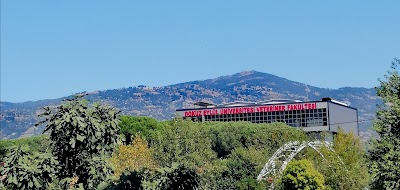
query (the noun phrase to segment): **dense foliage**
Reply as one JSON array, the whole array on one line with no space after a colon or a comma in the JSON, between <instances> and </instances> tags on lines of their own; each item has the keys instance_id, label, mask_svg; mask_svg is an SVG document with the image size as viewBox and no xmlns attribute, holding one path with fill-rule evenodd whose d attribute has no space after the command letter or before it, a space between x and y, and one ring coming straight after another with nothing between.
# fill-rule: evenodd
<instances>
[{"instance_id":1,"label":"dense foliage","mask_svg":"<svg viewBox=\"0 0 400 190\"><path fill-rule=\"evenodd\" d=\"M306 160L292 160L288 165L284 172L282 179L282 188L286 190L321 190L325 189L324 182L324 178L321 173L316 170L310 161Z\"/></svg>"},{"instance_id":2,"label":"dense foliage","mask_svg":"<svg viewBox=\"0 0 400 190\"><path fill-rule=\"evenodd\" d=\"M8 150L4 159L8 163L0 169L5 179L2 184L8 188L49 189L194 189L263 189L269 188L270 182L255 180L266 162L277 149L289 141L307 141L311 138L299 128L290 127L282 123L256 124L245 122L211 122L201 123L179 118L162 122L146 117L123 116L120 122L117 110L97 104L90 104L79 96L56 107L46 108L43 115L46 133L42 140L31 138L20 140L31 145L34 150L23 150L23 154ZM314 164L315 170L307 164L293 162L286 176L298 174L310 180L292 182L286 177L280 185L286 188L291 182L319 189L324 182L328 189L363 189L368 179L365 170L364 150L358 138L351 134L339 133L334 139L335 152L331 157L341 156L343 163L335 159L325 161L314 152L306 151L296 156L300 159L306 159ZM8 146L18 144L14 141L0 141L0 145ZM321 180L319 172L323 175ZM15 160L16 155L20 156Z\"/></svg>"},{"instance_id":3,"label":"dense foliage","mask_svg":"<svg viewBox=\"0 0 400 190\"><path fill-rule=\"evenodd\" d=\"M184 164L188 166L197 168L203 171L208 164L217 157L211 148L212 143L206 132L207 132L201 123L194 123L190 121L186 121L179 119L171 121L162 123L162 130L156 131L151 145L154 149L154 155L156 160L160 166L165 167L171 165L171 163L175 162Z\"/></svg>"},{"instance_id":4,"label":"dense foliage","mask_svg":"<svg viewBox=\"0 0 400 190\"><path fill-rule=\"evenodd\" d=\"M1 176L6 176L7 178L1 186L13 189L48 189L51 182L55 180L55 176L59 171L58 162L51 154L47 153L30 152L28 145L19 145L14 147L10 147L11 150L2 165Z\"/></svg>"},{"instance_id":5,"label":"dense foliage","mask_svg":"<svg viewBox=\"0 0 400 190\"><path fill-rule=\"evenodd\" d=\"M131 140L135 137L136 134L139 134L145 137L149 137L151 133L159 128L159 123L156 119L149 117L139 117L125 116L121 116L121 121L119 124L120 128L121 126L121 131L120 131L125 137L125 143L127 144L131 144Z\"/></svg>"},{"instance_id":6,"label":"dense foliage","mask_svg":"<svg viewBox=\"0 0 400 190\"><path fill-rule=\"evenodd\" d=\"M348 133L344 133L340 129L339 132L335 137L333 143L333 150L335 151L331 157L328 157L328 162L321 162L320 166L325 164L325 171L327 184L333 189L354 190L368 188L369 178L370 180L367 165L366 150L359 138L355 136L352 132ZM331 163L330 169L326 168L326 163Z\"/></svg>"},{"instance_id":7,"label":"dense foliage","mask_svg":"<svg viewBox=\"0 0 400 190\"><path fill-rule=\"evenodd\" d=\"M0 140L0 161L6 155L7 151L11 150L10 147L12 147L20 145L26 145L29 147L29 151L32 152L38 152L42 150L45 150L49 148L49 139L47 135L40 135L38 136L31 137L29 138L25 138L10 140Z\"/></svg>"},{"instance_id":8,"label":"dense foliage","mask_svg":"<svg viewBox=\"0 0 400 190\"><path fill-rule=\"evenodd\" d=\"M156 164L153 158L152 149L148 148L148 144L146 140L142 139L140 136L136 136L130 145L123 144L119 145L117 151L116 149L113 155L112 154L111 163L114 168L114 172L117 176L121 175L124 171L131 171L138 170L144 168L149 168L151 169L156 168Z\"/></svg>"},{"instance_id":9,"label":"dense foliage","mask_svg":"<svg viewBox=\"0 0 400 190\"><path fill-rule=\"evenodd\" d=\"M352 190L364 189L364 188L368 187L369 179L368 169L367 166L366 151L360 139L351 132L349 133L344 133L340 128L339 131L333 138L333 142L332 151L324 147L320 150L324 156L323 159L318 152L310 148L306 150L304 154L297 156L298 159L307 159L311 161L316 169L321 173L322 173L325 179L325 186L329 189Z\"/></svg>"},{"instance_id":10,"label":"dense foliage","mask_svg":"<svg viewBox=\"0 0 400 190\"><path fill-rule=\"evenodd\" d=\"M140 190L175 189L173 190L195 189L199 187L200 182L200 178L196 171L183 165L177 163L173 163L170 167L165 167L157 169L158 170L144 168L128 172L124 172L117 181L111 182L111 181L100 184L98 189L103 190Z\"/></svg>"},{"instance_id":11,"label":"dense foliage","mask_svg":"<svg viewBox=\"0 0 400 190\"><path fill-rule=\"evenodd\" d=\"M100 158L111 154L118 140L119 131L120 127L118 126L119 118L119 112L114 108L98 104L88 105L88 102L82 99L82 96L76 96L75 98L66 100L60 105L56 107L43 107L44 111L40 116L45 119L37 124L45 124L46 127L44 133L49 132L50 141L50 145L53 154L60 163L62 169L58 175L59 179L78 177L76 184L82 184L86 188L94 188L99 181L98 177L102 178L101 174L108 174L112 171L104 170L98 170L95 165L103 162Z\"/></svg>"},{"instance_id":12,"label":"dense foliage","mask_svg":"<svg viewBox=\"0 0 400 190\"><path fill-rule=\"evenodd\" d=\"M386 80L380 80L380 86L376 88L378 96L382 98L383 104L378 107L377 115L377 119L374 123L373 129L379 134L379 139L375 139L371 142L371 146L368 151L370 161L370 169L372 180L371 189L400 189L400 77L396 68L400 65L400 60L396 59L392 64L392 68L385 77Z\"/></svg>"}]
</instances>

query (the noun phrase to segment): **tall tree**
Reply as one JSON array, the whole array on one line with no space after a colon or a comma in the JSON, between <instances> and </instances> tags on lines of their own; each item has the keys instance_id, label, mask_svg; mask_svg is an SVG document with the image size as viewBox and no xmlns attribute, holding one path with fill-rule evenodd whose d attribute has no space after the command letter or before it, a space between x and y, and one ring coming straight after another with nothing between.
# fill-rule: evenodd
<instances>
[{"instance_id":1,"label":"tall tree","mask_svg":"<svg viewBox=\"0 0 400 190\"><path fill-rule=\"evenodd\" d=\"M77 96L73 98L65 100L61 105L54 107L45 107L43 112L40 116L45 119L36 125L45 124L46 128L44 133L48 131L51 143L52 152L59 162L62 169L58 175L59 179L77 179L76 184L84 184L85 189L91 189L103 179L98 179L99 176L107 176L111 170L104 170L95 167L104 163L99 159L111 154L118 140L119 134L119 128L118 124L119 118L119 111L111 107L94 104L89 106L88 101L84 100L82 96ZM104 166L99 168L106 168Z\"/></svg>"},{"instance_id":2,"label":"tall tree","mask_svg":"<svg viewBox=\"0 0 400 190\"><path fill-rule=\"evenodd\" d=\"M385 76L385 80L380 80L380 86L376 87L377 95L383 100L383 104L378 106L378 110L376 114L376 120L374 123L373 128L379 135L379 139L375 139L371 141L371 145L369 149L369 158L371 161L369 166L372 179L371 189L400 189L400 78L396 67L400 64L400 60L396 59L392 63L392 67Z\"/></svg>"}]
</instances>

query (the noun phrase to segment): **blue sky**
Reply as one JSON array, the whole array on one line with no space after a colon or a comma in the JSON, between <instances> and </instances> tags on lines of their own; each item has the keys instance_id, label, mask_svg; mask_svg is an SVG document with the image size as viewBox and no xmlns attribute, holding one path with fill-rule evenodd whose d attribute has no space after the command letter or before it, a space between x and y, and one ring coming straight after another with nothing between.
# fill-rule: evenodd
<instances>
[{"instance_id":1,"label":"blue sky","mask_svg":"<svg viewBox=\"0 0 400 190\"><path fill-rule=\"evenodd\" d=\"M359 87L372 87L378 85L377 79L383 77L394 57L400 58L400 1L237 1L233 0L225 1L82 1L75 0L63 1L45 0L37 1L1 0L1 101L17 102L62 97L78 92L110 89L140 85L161 86L189 81L213 78L246 70L255 70L280 76L292 80L320 87L337 88L346 86Z\"/></svg>"}]
</instances>

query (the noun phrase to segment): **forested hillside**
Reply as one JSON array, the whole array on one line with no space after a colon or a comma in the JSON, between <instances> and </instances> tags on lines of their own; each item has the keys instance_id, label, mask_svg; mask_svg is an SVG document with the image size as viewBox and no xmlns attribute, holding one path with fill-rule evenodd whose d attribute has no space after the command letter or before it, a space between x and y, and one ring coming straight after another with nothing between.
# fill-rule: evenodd
<instances>
[{"instance_id":1,"label":"forested hillside","mask_svg":"<svg viewBox=\"0 0 400 190\"><path fill-rule=\"evenodd\" d=\"M196 101L209 101L217 104L229 102L237 100L248 101L257 101L269 99L276 99L319 100L324 97L330 97L347 103L354 107L358 108L360 124L360 129L363 133L372 125L370 121L374 116L376 106L380 101L376 94L374 89L345 87L337 89L320 88L293 81L265 73L254 71L247 71L232 75L219 77L214 79L188 82L162 87L149 87L145 86L131 87L101 91L89 92L88 99L93 102L96 101L109 104L116 107L121 110L124 115L147 116L162 120L167 120L172 118L175 114L175 110L179 108L187 108L192 107L192 103ZM36 115L40 113L39 108L48 105L55 105L61 102L61 100L67 97L51 100L44 100L32 102L17 103L1 102L0 106L1 110L0 116L1 134L1 138L16 138L40 134L44 128L32 128L37 120Z\"/></svg>"}]
</instances>

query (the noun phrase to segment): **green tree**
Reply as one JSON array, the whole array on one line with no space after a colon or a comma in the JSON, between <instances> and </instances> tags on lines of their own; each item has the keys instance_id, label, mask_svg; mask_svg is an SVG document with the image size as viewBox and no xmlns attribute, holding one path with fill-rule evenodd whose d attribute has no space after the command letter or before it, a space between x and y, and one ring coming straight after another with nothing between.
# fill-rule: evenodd
<instances>
[{"instance_id":1,"label":"green tree","mask_svg":"<svg viewBox=\"0 0 400 190\"><path fill-rule=\"evenodd\" d=\"M111 107L98 104L89 105L87 100L82 100L83 96L77 96L73 98L66 100L60 105L55 107L43 107L44 111L39 117L45 118L36 125L45 124L45 129L44 133L48 132L49 134L52 153L58 160L62 169L58 175L59 179L68 179L66 181L70 181L77 178L76 185L83 184L86 189L92 189L100 180L110 174L111 168L107 169L107 165L101 165L107 161L101 159L110 155L117 144L119 132L119 111ZM61 180L63 183L66 180Z\"/></svg>"},{"instance_id":2,"label":"green tree","mask_svg":"<svg viewBox=\"0 0 400 190\"><path fill-rule=\"evenodd\" d=\"M337 134L333 136L332 151L323 146L320 150L324 156L323 159L318 152L311 148L306 149L305 154L297 157L298 158L304 158L312 161L317 170L325 176L325 184L327 188L347 190L358 190L367 187L369 182L369 177L367 165L366 152L362 142L361 142L359 137L355 136L352 132L346 133L339 128L339 130Z\"/></svg>"},{"instance_id":3,"label":"green tree","mask_svg":"<svg viewBox=\"0 0 400 190\"><path fill-rule=\"evenodd\" d=\"M59 171L58 162L50 153L37 153L39 152L31 153L27 145L19 145L14 147L10 147L11 151L7 154L0 170L1 175L0 176L4 176L3 182L4 186L0 188L15 189L49 189L49 186L52 181L55 180L55 175Z\"/></svg>"},{"instance_id":4,"label":"green tree","mask_svg":"<svg viewBox=\"0 0 400 190\"><path fill-rule=\"evenodd\" d=\"M396 67L400 64L400 60L396 59L392 62L392 68L385 76L385 80L380 80L380 86L376 87L377 95L382 99L383 104L378 106L378 110L376 114L376 119L372 128L379 134L379 139L373 139L368 151L371 162L369 167L372 179L371 189L400 189L400 78Z\"/></svg>"},{"instance_id":5,"label":"green tree","mask_svg":"<svg viewBox=\"0 0 400 190\"><path fill-rule=\"evenodd\" d=\"M326 158L329 159L334 159L335 161L330 161L335 167L335 171L333 179L329 179L332 188L337 189L349 190L353 189L355 190L362 189L367 187L369 182L369 175L368 171L366 155L366 151L359 137L355 136L353 132L347 133L339 129L338 133L334 136L333 147L332 147L334 151L333 156ZM338 156L341 160L337 159ZM327 177L324 178L328 181Z\"/></svg>"},{"instance_id":6,"label":"green tree","mask_svg":"<svg viewBox=\"0 0 400 190\"><path fill-rule=\"evenodd\" d=\"M216 156L215 152L211 148L211 141L206 132L202 126L202 123L179 119L175 119L165 123L163 123L163 130L157 131L152 145L151 145L154 151L154 156L158 163L162 167L169 167L174 162L180 163L192 168L196 168L200 171L207 167Z\"/></svg>"},{"instance_id":7,"label":"green tree","mask_svg":"<svg viewBox=\"0 0 400 190\"><path fill-rule=\"evenodd\" d=\"M256 181L256 177L261 170L267 160L268 155L288 141L298 140L302 141L308 139L304 131L291 127L281 123L265 124L255 124L247 122L210 122L202 123L179 119L175 119L167 122L160 122L161 130L155 131L151 146L155 151L155 158L159 165L163 167L169 167L172 162L177 162L196 169L201 177L201 189L256 189L265 187L265 183L263 184ZM220 155L220 160L216 155Z\"/></svg>"},{"instance_id":8,"label":"green tree","mask_svg":"<svg viewBox=\"0 0 400 190\"><path fill-rule=\"evenodd\" d=\"M303 159L304 160L294 160L290 162L283 173L281 181L282 188L286 190L318 190L325 189L324 183L324 179L323 175L316 170L311 162L307 160Z\"/></svg>"},{"instance_id":9,"label":"green tree","mask_svg":"<svg viewBox=\"0 0 400 190\"><path fill-rule=\"evenodd\" d=\"M225 159L215 163L222 166L216 170L213 177L210 181L211 187L208 189L238 189L243 190L262 189L266 189L267 185L265 182L256 180L257 176L265 163L266 154L265 150L256 149L253 147L248 148L237 148Z\"/></svg>"},{"instance_id":10,"label":"green tree","mask_svg":"<svg viewBox=\"0 0 400 190\"><path fill-rule=\"evenodd\" d=\"M217 154L219 158L225 158L229 156L234 149L243 147L244 148L253 147L261 149L269 148L271 151L277 149L285 143L289 141L302 141L307 139L307 135L303 131L296 128L290 127L285 124L281 123L259 124L255 124L248 122L210 122L203 124L210 136L212 141L212 148Z\"/></svg>"},{"instance_id":11,"label":"green tree","mask_svg":"<svg viewBox=\"0 0 400 190\"><path fill-rule=\"evenodd\" d=\"M160 170L156 171L156 175L153 175L152 180L148 183L143 184L148 185L148 189L173 189L180 190L189 189L187 190L193 189L197 189L200 183L200 177L196 170L192 168L184 166L183 164L172 163L170 167L163 168Z\"/></svg>"},{"instance_id":12,"label":"green tree","mask_svg":"<svg viewBox=\"0 0 400 190\"><path fill-rule=\"evenodd\" d=\"M30 152L41 152L49 147L49 139L47 135L40 135L38 136L31 137L16 139L8 139L0 140L0 161L5 156L8 150L11 150L10 147L21 145L28 145Z\"/></svg>"},{"instance_id":13,"label":"green tree","mask_svg":"<svg viewBox=\"0 0 400 190\"><path fill-rule=\"evenodd\" d=\"M132 139L136 136L137 133L146 138L150 137L152 132L155 130L159 129L159 122L155 119L150 117L136 116L121 116L121 123L120 121L119 125L121 128L120 133L124 135L125 137L125 144L131 144Z\"/></svg>"}]
</instances>

